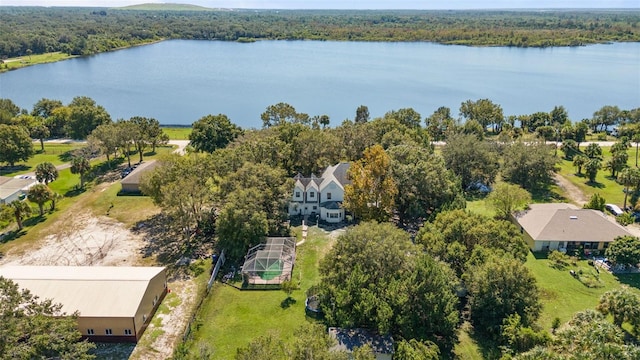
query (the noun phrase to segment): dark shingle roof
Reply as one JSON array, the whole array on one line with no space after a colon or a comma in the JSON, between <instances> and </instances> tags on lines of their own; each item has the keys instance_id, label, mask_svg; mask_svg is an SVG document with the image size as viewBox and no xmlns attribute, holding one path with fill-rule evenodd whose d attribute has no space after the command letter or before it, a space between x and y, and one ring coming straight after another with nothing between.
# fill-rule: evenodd
<instances>
[{"instance_id":1,"label":"dark shingle roof","mask_svg":"<svg viewBox=\"0 0 640 360\"><path fill-rule=\"evenodd\" d=\"M351 352L357 347L361 347L366 344L370 345L374 352L380 354L393 354L393 338L389 335L385 335L383 336L375 334L365 329L358 328L354 329L346 329L331 327L329 330L329 334L332 338L336 339L338 343L333 349Z\"/></svg>"}]
</instances>

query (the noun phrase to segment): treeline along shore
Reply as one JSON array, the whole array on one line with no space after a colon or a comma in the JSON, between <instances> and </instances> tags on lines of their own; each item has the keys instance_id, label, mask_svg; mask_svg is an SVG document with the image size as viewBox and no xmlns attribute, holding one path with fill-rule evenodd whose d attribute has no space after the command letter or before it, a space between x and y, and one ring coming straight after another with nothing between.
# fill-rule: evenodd
<instances>
[{"instance_id":1,"label":"treeline along shore","mask_svg":"<svg viewBox=\"0 0 640 360\"><path fill-rule=\"evenodd\" d=\"M251 42L257 40L413 41L425 41L447 44L478 46L544 47L559 46L577 46L596 43L640 41L640 10L589 10L465 11L351 10L219 10L193 7L171 8L159 4L155 6L124 8L33 7L16 7L0 6L0 59L57 52L74 56L88 55L166 39L183 39Z\"/></svg>"}]
</instances>

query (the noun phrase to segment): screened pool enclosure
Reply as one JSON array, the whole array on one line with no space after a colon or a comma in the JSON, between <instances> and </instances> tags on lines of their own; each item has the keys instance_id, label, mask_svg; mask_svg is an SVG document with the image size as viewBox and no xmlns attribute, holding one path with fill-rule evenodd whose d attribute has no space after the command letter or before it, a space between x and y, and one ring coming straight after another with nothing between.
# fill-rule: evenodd
<instances>
[{"instance_id":1,"label":"screened pool enclosure","mask_svg":"<svg viewBox=\"0 0 640 360\"><path fill-rule=\"evenodd\" d=\"M278 285L287 280L290 280L295 260L296 238L290 237L275 237L266 239L266 243L260 244L250 249L247 254L242 270L243 282L248 285Z\"/></svg>"}]
</instances>

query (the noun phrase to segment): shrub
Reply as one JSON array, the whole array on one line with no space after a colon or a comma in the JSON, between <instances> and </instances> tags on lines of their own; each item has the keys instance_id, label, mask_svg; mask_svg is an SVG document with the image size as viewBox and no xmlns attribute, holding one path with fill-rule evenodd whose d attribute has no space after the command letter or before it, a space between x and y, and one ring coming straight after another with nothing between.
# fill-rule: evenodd
<instances>
[{"instance_id":1,"label":"shrub","mask_svg":"<svg viewBox=\"0 0 640 360\"><path fill-rule=\"evenodd\" d=\"M633 223L634 223L634 217L629 213L625 213L621 215L616 217L616 220L620 225L625 226L629 225Z\"/></svg>"}]
</instances>

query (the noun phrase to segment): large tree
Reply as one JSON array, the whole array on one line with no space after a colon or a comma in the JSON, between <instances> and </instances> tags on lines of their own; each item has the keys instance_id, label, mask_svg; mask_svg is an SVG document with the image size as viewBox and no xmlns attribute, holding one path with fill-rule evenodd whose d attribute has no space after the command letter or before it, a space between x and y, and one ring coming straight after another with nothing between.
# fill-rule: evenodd
<instances>
[{"instance_id":1,"label":"large tree","mask_svg":"<svg viewBox=\"0 0 640 360\"><path fill-rule=\"evenodd\" d=\"M459 180L451 171L446 168L441 158L435 155L428 149L414 145L398 145L387 149L392 160L391 165L393 177L398 187L395 202L400 221L404 223L432 216L443 208L454 206L453 202L458 200L459 206L464 206L463 198Z\"/></svg>"},{"instance_id":2,"label":"large tree","mask_svg":"<svg viewBox=\"0 0 640 360\"><path fill-rule=\"evenodd\" d=\"M37 204L39 208L39 215L42 216L44 215L44 204L48 201L50 201L53 195L52 191L48 187L47 185L43 184L36 184L29 189L27 196L27 198L29 201Z\"/></svg>"},{"instance_id":3,"label":"large tree","mask_svg":"<svg viewBox=\"0 0 640 360\"><path fill-rule=\"evenodd\" d=\"M426 130L433 141L440 141L444 140L447 133L455 128L456 125L455 120L451 115L451 110L447 107L439 107L433 114L425 119Z\"/></svg>"},{"instance_id":4,"label":"large tree","mask_svg":"<svg viewBox=\"0 0 640 360\"><path fill-rule=\"evenodd\" d=\"M356 110L356 115L354 121L356 123L367 123L370 117L368 107L364 105L360 105Z\"/></svg>"},{"instance_id":5,"label":"large tree","mask_svg":"<svg viewBox=\"0 0 640 360\"><path fill-rule=\"evenodd\" d=\"M291 104L281 102L274 105L268 106L266 110L261 114L261 118L263 122L263 127L276 126L286 122L295 122L306 123L310 120L308 116L309 115L297 113L295 108Z\"/></svg>"},{"instance_id":6,"label":"large tree","mask_svg":"<svg viewBox=\"0 0 640 360\"><path fill-rule=\"evenodd\" d=\"M505 183L498 184L489 195L487 199L488 204L495 209L498 216L504 219L508 219L514 211L524 208L531 202L531 195L529 192L517 185Z\"/></svg>"},{"instance_id":7,"label":"large tree","mask_svg":"<svg viewBox=\"0 0 640 360\"><path fill-rule=\"evenodd\" d=\"M66 125L66 131L68 136L74 139L85 139L97 126L111 122L111 118L105 108L96 104L96 102L90 98L82 96L74 98L68 106L69 110L68 119Z\"/></svg>"},{"instance_id":8,"label":"large tree","mask_svg":"<svg viewBox=\"0 0 640 360\"><path fill-rule=\"evenodd\" d=\"M269 224L267 220L267 214L254 199L261 196L259 189L253 188L239 189L228 194L226 201L219 213L216 223L216 229L218 238L218 242L217 246L226 253L228 258L234 260L240 260L250 247L260 244L268 234L269 228Z\"/></svg>"},{"instance_id":9,"label":"large tree","mask_svg":"<svg viewBox=\"0 0 640 360\"><path fill-rule=\"evenodd\" d=\"M469 305L471 321L475 328L488 338L499 339L504 320L514 313L520 315L522 326L530 326L535 323L542 309L542 305L539 298L539 293L535 278L529 269L520 261L508 256L489 256L488 258L470 268L465 275L465 281L469 294Z\"/></svg>"},{"instance_id":10,"label":"large tree","mask_svg":"<svg viewBox=\"0 0 640 360\"><path fill-rule=\"evenodd\" d=\"M415 242L424 246L429 254L448 263L459 277L468 269L468 263L476 250L480 247L494 253L508 254L522 262L525 261L529 250L518 228L509 221L499 220L462 210L440 212L433 221L425 224L415 237Z\"/></svg>"},{"instance_id":11,"label":"large tree","mask_svg":"<svg viewBox=\"0 0 640 360\"><path fill-rule=\"evenodd\" d=\"M43 183L47 185L58 178L58 171L56 167L52 163L48 162L44 162L37 165L35 171L37 181Z\"/></svg>"},{"instance_id":12,"label":"large tree","mask_svg":"<svg viewBox=\"0 0 640 360\"><path fill-rule=\"evenodd\" d=\"M352 163L348 171L348 176L351 182L345 189L344 208L353 213L355 217L361 220L373 220L384 221L389 219L394 208L394 201L398 190L391 172L391 160L383 148L379 145L375 145L365 150L363 159Z\"/></svg>"},{"instance_id":13,"label":"large tree","mask_svg":"<svg viewBox=\"0 0 640 360\"><path fill-rule=\"evenodd\" d=\"M76 315L68 315L61 311L62 305L54 303L50 300L41 300L26 290L22 290L11 280L0 277L0 331L0 358L5 359L71 359L86 360L95 358L87 352L96 346L86 341L81 341L81 335L77 328Z\"/></svg>"},{"instance_id":14,"label":"large tree","mask_svg":"<svg viewBox=\"0 0 640 360\"><path fill-rule=\"evenodd\" d=\"M421 114L416 111L412 108L401 108L403 109L389 111L383 116L386 118L391 118L397 120L399 123L404 125L409 128L414 128L419 127L422 121Z\"/></svg>"},{"instance_id":15,"label":"large tree","mask_svg":"<svg viewBox=\"0 0 640 360\"><path fill-rule=\"evenodd\" d=\"M193 124L193 130L189 136L190 143L196 151L205 151L211 153L217 149L225 147L242 133L242 129L231 122L229 118L223 114L217 115L208 115L200 119Z\"/></svg>"},{"instance_id":16,"label":"large tree","mask_svg":"<svg viewBox=\"0 0 640 360\"><path fill-rule=\"evenodd\" d=\"M462 189L467 190L478 184L489 185L494 182L499 168L498 155L496 150L490 143L479 140L476 136L467 134L457 134L447 137L447 143L442 150L442 154L447 168L451 170L460 177Z\"/></svg>"},{"instance_id":17,"label":"large tree","mask_svg":"<svg viewBox=\"0 0 640 360\"><path fill-rule=\"evenodd\" d=\"M154 203L162 207L165 212L171 216L174 225L184 234L185 238L189 238L204 220L206 215L215 207L214 196L219 180L216 175L215 166L211 157L200 154L194 154L186 156L180 156L176 154L171 154L159 160L159 166L141 178L141 191L152 198Z\"/></svg>"},{"instance_id":18,"label":"large tree","mask_svg":"<svg viewBox=\"0 0 640 360\"><path fill-rule=\"evenodd\" d=\"M0 162L5 162L12 166L19 161L27 161L34 153L33 144L27 130L21 126L0 124L0 145Z\"/></svg>"},{"instance_id":19,"label":"large tree","mask_svg":"<svg viewBox=\"0 0 640 360\"><path fill-rule=\"evenodd\" d=\"M457 309L458 299L454 292L455 277L449 268L422 252L412 243L408 234L389 223L379 223L367 222L350 229L338 238L336 243L320 264L322 278L320 287L322 307L330 325L346 327L363 327L409 339L429 340L449 350L455 341L459 315Z\"/></svg>"},{"instance_id":20,"label":"large tree","mask_svg":"<svg viewBox=\"0 0 640 360\"><path fill-rule=\"evenodd\" d=\"M503 111L500 105L494 103L488 99L480 99L476 101L468 100L462 103L460 107L460 113L467 121L474 120L478 122L482 127L484 131L489 125L493 125L495 132L499 132L504 121Z\"/></svg>"},{"instance_id":21,"label":"large tree","mask_svg":"<svg viewBox=\"0 0 640 360\"><path fill-rule=\"evenodd\" d=\"M550 151L550 149L542 142L537 142L527 143L520 141L510 145L505 149L501 174L505 180L511 183L519 185L525 189L530 190L542 189L552 184L556 163L556 159Z\"/></svg>"},{"instance_id":22,"label":"large tree","mask_svg":"<svg viewBox=\"0 0 640 360\"><path fill-rule=\"evenodd\" d=\"M106 155L108 167L111 167L111 156L116 157L117 152L121 145L119 126L117 123L106 123L108 124L103 124L94 129L88 137L88 143L95 146L100 149L102 153Z\"/></svg>"},{"instance_id":23,"label":"large tree","mask_svg":"<svg viewBox=\"0 0 640 360\"><path fill-rule=\"evenodd\" d=\"M615 238L613 242L606 248L605 254L610 261L615 264L624 265L635 266L640 263L640 240L638 237L630 236L620 236Z\"/></svg>"}]
</instances>

